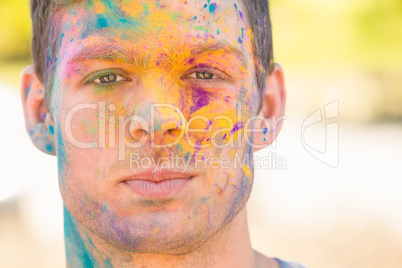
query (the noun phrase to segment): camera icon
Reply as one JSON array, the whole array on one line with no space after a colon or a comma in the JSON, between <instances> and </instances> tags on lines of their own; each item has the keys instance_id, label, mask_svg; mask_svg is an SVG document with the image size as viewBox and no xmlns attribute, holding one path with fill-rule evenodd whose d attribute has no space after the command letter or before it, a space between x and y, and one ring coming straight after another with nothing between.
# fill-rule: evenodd
<instances>
[{"instance_id":1,"label":"camera icon","mask_svg":"<svg viewBox=\"0 0 402 268\"><path fill-rule=\"evenodd\" d=\"M339 118L339 99L328 104L324 107L325 118L323 118L322 111L323 110L319 109L313 113L303 122L301 132L301 138L302 144L306 151L318 160L334 168L339 167L339 122L332 119ZM317 149L317 146L313 146L311 143L309 144L306 134L307 129L312 126L321 123L325 123L325 135L323 150Z\"/></svg>"}]
</instances>

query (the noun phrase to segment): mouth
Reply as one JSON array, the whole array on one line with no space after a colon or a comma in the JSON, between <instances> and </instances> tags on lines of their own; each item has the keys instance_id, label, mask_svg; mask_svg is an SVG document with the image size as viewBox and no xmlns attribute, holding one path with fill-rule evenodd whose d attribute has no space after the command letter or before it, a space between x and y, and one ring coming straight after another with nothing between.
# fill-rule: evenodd
<instances>
[{"instance_id":1,"label":"mouth","mask_svg":"<svg viewBox=\"0 0 402 268\"><path fill-rule=\"evenodd\" d=\"M194 174L179 172L171 170L165 169L160 169L155 172L149 171L145 171L125 178L120 181L131 190L134 194L139 196L143 198L149 198L154 199L171 197L183 190L195 176Z\"/></svg>"}]
</instances>

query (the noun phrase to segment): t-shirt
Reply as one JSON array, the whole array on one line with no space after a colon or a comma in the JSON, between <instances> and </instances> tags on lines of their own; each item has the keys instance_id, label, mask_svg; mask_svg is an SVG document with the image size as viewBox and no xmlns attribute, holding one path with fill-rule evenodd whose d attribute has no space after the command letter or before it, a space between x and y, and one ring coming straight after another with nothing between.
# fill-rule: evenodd
<instances>
[{"instance_id":1,"label":"t-shirt","mask_svg":"<svg viewBox=\"0 0 402 268\"><path fill-rule=\"evenodd\" d=\"M286 262L277 258L272 258L275 260L280 264L280 268L306 268L306 267L294 262Z\"/></svg>"}]
</instances>

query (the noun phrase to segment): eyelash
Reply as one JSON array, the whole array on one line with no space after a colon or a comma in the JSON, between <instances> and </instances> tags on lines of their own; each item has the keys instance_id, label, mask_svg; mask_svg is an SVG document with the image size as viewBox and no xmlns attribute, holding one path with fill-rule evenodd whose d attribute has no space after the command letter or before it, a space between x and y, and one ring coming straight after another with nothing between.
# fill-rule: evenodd
<instances>
[{"instance_id":1,"label":"eyelash","mask_svg":"<svg viewBox=\"0 0 402 268\"><path fill-rule=\"evenodd\" d=\"M126 80L126 81L128 80L123 77L117 74L110 74L108 75L103 75L99 77L94 80L94 83L99 84L111 84ZM100 81L102 77L108 76L111 75L116 75L116 80L115 82L107 83L103 83ZM96 81L99 80L99 82Z\"/></svg>"},{"instance_id":2,"label":"eyelash","mask_svg":"<svg viewBox=\"0 0 402 268\"><path fill-rule=\"evenodd\" d=\"M128 76L128 75L119 70L108 70L104 71L101 71L94 74L92 74L86 77L83 81L84 85L93 84L101 86L108 86L115 85L115 84L127 81L131 81L131 79L126 77ZM99 80L103 77L108 76L111 75L116 75L119 80L115 82L110 83L106 83L96 82L96 80Z\"/></svg>"},{"instance_id":3,"label":"eyelash","mask_svg":"<svg viewBox=\"0 0 402 268\"><path fill-rule=\"evenodd\" d=\"M180 78L183 79L188 79L197 80L197 83L206 84L205 85L218 83L227 79L227 75L221 71L207 67L194 67L188 71L185 75ZM131 81L131 79L126 77L128 75L123 75L121 71L115 70L117 71L109 70L111 71L106 71L90 75L83 80L85 85L93 83L93 84L101 86L111 86L123 82ZM195 77L189 77L192 75L196 75L196 72L207 72L213 74L214 78L210 79L199 79ZM100 80L103 76L116 75L118 80L116 82L106 83L101 83ZM97 79L100 82L96 82Z\"/></svg>"},{"instance_id":4,"label":"eyelash","mask_svg":"<svg viewBox=\"0 0 402 268\"><path fill-rule=\"evenodd\" d=\"M221 71L212 68L206 67L195 67L191 69L183 76L182 75L182 79L190 79L197 80L197 83L208 84L214 84L227 80L227 75ZM198 79L195 77L189 77L192 75L197 73L195 72L206 72L210 73L214 75L214 78L210 79Z\"/></svg>"}]
</instances>

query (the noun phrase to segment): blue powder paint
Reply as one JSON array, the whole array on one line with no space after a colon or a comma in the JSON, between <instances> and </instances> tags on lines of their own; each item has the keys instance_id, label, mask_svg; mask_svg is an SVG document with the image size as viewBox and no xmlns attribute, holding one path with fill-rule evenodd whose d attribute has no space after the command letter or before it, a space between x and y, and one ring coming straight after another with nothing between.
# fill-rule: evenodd
<instances>
[{"instance_id":1,"label":"blue powder paint","mask_svg":"<svg viewBox=\"0 0 402 268\"><path fill-rule=\"evenodd\" d=\"M209 5L209 10L211 13L215 11L217 5L215 4L217 3L213 3Z\"/></svg>"},{"instance_id":2,"label":"blue powder paint","mask_svg":"<svg viewBox=\"0 0 402 268\"><path fill-rule=\"evenodd\" d=\"M154 126L154 130L157 131L161 131L162 129L161 128L161 124L164 122L156 122L156 124Z\"/></svg>"},{"instance_id":3,"label":"blue powder paint","mask_svg":"<svg viewBox=\"0 0 402 268\"><path fill-rule=\"evenodd\" d=\"M122 34L121 34L123 38L128 38L131 36L123 34L129 30L131 31L135 31L134 27L135 28L139 27L143 25L138 18L127 18L119 9L113 1L107 1L107 5L109 6L110 10L107 15L97 15L94 21L91 21L81 35L81 39L87 38L93 31L95 29L99 30L108 27L119 28L123 28ZM149 15L149 8L144 4L145 13Z\"/></svg>"},{"instance_id":4,"label":"blue powder paint","mask_svg":"<svg viewBox=\"0 0 402 268\"><path fill-rule=\"evenodd\" d=\"M237 11L237 5L238 4L234 3L234 6Z\"/></svg>"},{"instance_id":5,"label":"blue powder paint","mask_svg":"<svg viewBox=\"0 0 402 268\"><path fill-rule=\"evenodd\" d=\"M25 97L27 97L28 96L31 89L31 87L28 87L25 93Z\"/></svg>"},{"instance_id":6,"label":"blue powder paint","mask_svg":"<svg viewBox=\"0 0 402 268\"><path fill-rule=\"evenodd\" d=\"M217 30L217 34L219 35L220 34L220 30Z\"/></svg>"},{"instance_id":7,"label":"blue powder paint","mask_svg":"<svg viewBox=\"0 0 402 268\"><path fill-rule=\"evenodd\" d=\"M240 18L243 19L243 15L242 11L239 11Z\"/></svg>"},{"instance_id":8,"label":"blue powder paint","mask_svg":"<svg viewBox=\"0 0 402 268\"><path fill-rule=\"evenodd\" d=\"M114 1L103 1L107 3L106 4L110 9L115 10L116 8L116 4L115 6Z\"/></svg>"},{"instance_id":9,"label":"blue powder paint","mask_svg":"<svg viewBox=\"0 0 402 268\"><path fill-rule=\"evenodd\" d=\"M102 16L99 15L97 19L97 24L96 28L101 29L107 27L108 27L108 23L106 19Z\"/></svg>"},{"instance_id":10,"label":"blue powder paint","mask_svg":"<svg viewBox=\"0 0 402 268\"><path fill-rule=\"evenodd\" d=\"M66 254L67 261L71 267L80 267L93 268L94 266L92 261L94 258L90 252L88 251L82 238L78 233L74 219L65 206L64 207L64 230L65 234ZM76 255L79 258L75 258Z\"/></svg>"},{"instance_id":11,"label":"blue powder paint","mask_svg":"<svg viewBox=\"0 0 402 268\"><path fill-rule=\"evenodd\" d=\"M49 127L49 133L53 135L54 135L54 128L51 124Z\"/></svg>"},{"instance_id":12,"label":"blue powder paint","mask_svg":"<svg viewBox=\"0 0 402 268\"><path fill-rule=\"evenodd\" d=\"M63 171L65 167L66 160L66 156L63 139L60 120L59 118L56 118L56 122L57 126L56 130L57 134L57 139L58 137L57 144L57 151L58 171L58 175L61 180L61 184L64 185L64 181L63 178L64 176Z\"/></svg>"},{"instance_id":13,"label":"blue powder paint","mask_svg":"<svg viewBox=\"0 0 402 268\"><path fill-rule=\"evenodd\" d=\"M245 29L241 28L242 36L242 40L244 37L244 30Z\"/></svg>"},{"instance_id":14,"label":"blue powder paint","mask_svg":"<svg viewBox=\"0 0 402 268\"><path fill-rule=\"evenodd\" d=\"M242 44L243 42L241 38L239 38L238 41L238 43Z\"/></svg>"},{"instance_id":15,"label":"blue powder paint","mask_svg":"<svg viewBox=\"0 0 402 268\"><path fill-rule=\"evenodd\" d=\"M205 4L204 7L205 8L209 5Z\"/></svg>"},{"instance_id":16,"label":"blue powder paint","mask_svg":"<svg viewBox=\"0 0 402 268\"><path fill-rule=\"evenodd\" d=\"M104 262L102 267L108 268L112 268L113 267L111 263L111 261L108 257Z\"/></svg>"},{"instance_id":17,"label":"blue powder paint","mask_svg":"<svg viewBox=\"0 0 402 268\"><path fill-rule=\"evenodd\" d=\"M267 134L268 130L268 128L264 128L263 132L265 136Z\"/></svg>"},{"instance_id":18,"label":"blue powder paint","mask_svg":"<svg viewBox=\"0 0 402 268\"><path fill-rule=\"evenodd\" d=\"M52 152L52 144L47 144L45 147L46 151L48 152Z\"/></svg>"},{"instance_id":19,"label":"blue powder paint","mask_svg":"<svg viewBox=\"0 0 402 268\"><path fill-rule=\"evenodd\" d=\"M60 45L61 47L62 43L64 37L64 33L62 33L60 39Z\"/></svg>"}]
</instances>

